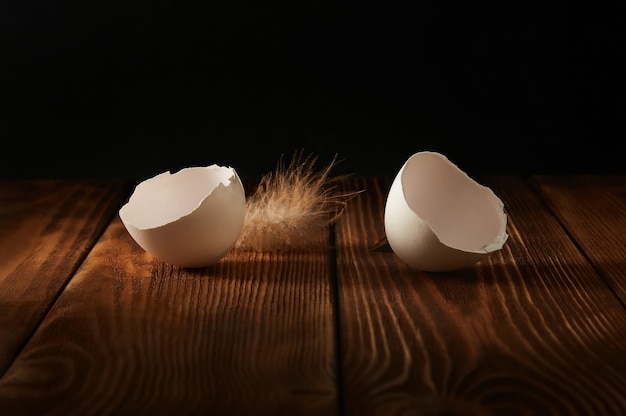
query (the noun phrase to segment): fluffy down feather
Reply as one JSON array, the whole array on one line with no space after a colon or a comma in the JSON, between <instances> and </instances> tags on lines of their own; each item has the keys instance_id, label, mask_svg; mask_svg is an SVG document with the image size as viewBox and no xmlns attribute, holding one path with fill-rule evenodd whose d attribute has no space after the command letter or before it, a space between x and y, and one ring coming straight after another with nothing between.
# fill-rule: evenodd
<instances>
[{"instance_id":1,"label":"fluffy down feather","mask_svg":"<svg viewBox=\"0 0 626 416\"><path fill-rule=\"evenodd\" d=\"M317 171L314 166L318 158L310 154L306 156L300 151L293 155L289 164L285 165L281 157L274 172L266 174L262 177L256 190L246 201L246 215L242 231L235 248L259 251L272 251L311 247L311 236L315 230L329 225L341 215L348 201L361 191L342 193L338 188L338 182L349 175L330 177L330 171L338 163L336 155L324 169Z\"/></svg>"}]
</instances>

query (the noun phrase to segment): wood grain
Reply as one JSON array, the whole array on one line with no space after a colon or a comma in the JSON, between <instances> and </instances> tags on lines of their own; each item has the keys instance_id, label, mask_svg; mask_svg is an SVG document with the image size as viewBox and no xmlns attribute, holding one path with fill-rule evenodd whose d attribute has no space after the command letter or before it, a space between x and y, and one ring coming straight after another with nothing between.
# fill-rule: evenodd
<instances>
[{"instance_id":1,"label":"wood grain","mask_svg":"<svg viewBox=\"0 0 626 416\"><path fill-rule=\"evenodd\" d=\"M320 230L318 249L288 252L232 252L213 266L197 269L178 268L155 260L136 246L117 217L71 281L35 334L0 383L0 408L16 410L29 414L130 414L134 415L261 414L336 414L336 361L327 230Z\"/></svg>"},{"instance_id":2,"label":"wood grain","mask_svg":"<svg viewBox=\"0 0 626 416\"><path fill-rule=\"evenodd\" d=\"M391 178L349 177L345 182L346 192L358 191L334 226L313 235L313 248L278 252L234 250L213 266L197 269L178 268L153 259L132 240L114 213L130 189L124 180L105 183L44 181L0 184L0 353L5 372L0 375L0 412L1 416L92 414L171 415L223 414L464 415L626 415L626 310L624 304L624 178L536 176L527 181L518 177L488 177L483 179L505 202L510 236L503 249L471 267L450 273L429 273L411 269L394 254L385 241L383 214Z\"/></svg>"},{"instance_id":3,"label":"wood grain","mask_svg":"<svg viewBox=\"0 0 626 416\"><path fill-rule=\"evenodd\" d=\"M351 187L367 190L350 205L336 225L338 277L342 406L346 415L389 415L408 414L509 415L532 414L605 415L626 413L626 346L625 342L626 313L622 305L568 235L529 186L517 178L495 178L487 182L503 200L509 217L508 228L510 237L503 249L470 268L448 273L428 273L410 269L389 250L381 249L380 240L384 238L384 205L390 182L355 177Z\"/></svg>"},{"instance_id":4,"label":"wood grain","mask_svg":"<svg viewBox=\"0 0 626 416\"><path fill-rule=\"evenodd\" d=\"M533 184L542 194L551 209L599 273L619 296L626 305L626 179L622 176L596 176L592 175L580 176L565 176L561 177L538 175L532 178Z\"/></svg>"},{"instance_id":5,"label":"wood grain","mask_svg":"<svg viewBox=\"0 0 626 416\"><path fill-rule=\"evenodd\" d=\"M103 231L128 193L131 183L123 180L104 181L52 181L0 182L0 376L4 373L24 343L32 333Z\"/></svg>"}]
</instances>

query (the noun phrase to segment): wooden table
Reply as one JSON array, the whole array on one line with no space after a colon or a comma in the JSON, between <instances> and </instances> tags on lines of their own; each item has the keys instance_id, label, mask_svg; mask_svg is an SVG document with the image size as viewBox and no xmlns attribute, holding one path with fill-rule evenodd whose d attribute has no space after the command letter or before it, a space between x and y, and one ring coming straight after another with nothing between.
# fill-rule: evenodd
<instances>
[{"instance_id":1,"label":"wooden table","mask_svg":"<svg viewBox=\"0 0 626 416\"><path fill-rule=\"evenodd\" d=\"M349 177L345 189L362 190L334 225L319 232L319 248L274 252L232 251L216 265L199 269L183 269L156 261L135 244L116 215L135 185L130 180L0 182L0 415L199 415L317 414L324 415L626 415L626 176L581 176L483 177L476 180L492 188L506 205L509 239L503 248L469 269L446 273L429 273L410 269L384 245L383 211L391 178Z\"/></svg>"}]
</instances>

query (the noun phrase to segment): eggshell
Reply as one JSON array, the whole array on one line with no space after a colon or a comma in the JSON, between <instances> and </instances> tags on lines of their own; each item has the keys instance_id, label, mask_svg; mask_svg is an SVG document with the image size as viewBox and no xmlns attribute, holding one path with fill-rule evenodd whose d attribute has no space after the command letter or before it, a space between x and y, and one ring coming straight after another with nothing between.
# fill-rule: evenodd
<instances>
[{"instance_id":1,"label":"eggshell","mask_svg":"<svg viewBox=\"0 0 626 416\"><path fill-rule=\"evenodd\" d=\"M437 272L450 271L468 267L483 259L490 253L502 248L508 237L506 230L507 219L503 203L491 189L476 182L443 155L436 152L425 151L413 154L404 164L394 179L387 198L384 215L385 234L390 247L397 256L411 267L426 271Z\"/></svg>"},{"instance_id":2,"label":"eggshell","mask_svg":"<svg viewBox=\"0 0 626 416\"><path fill-rule=\"evenodd\" d=\"M217 262L234 246L242 230L245 214L245 192L239 177L233 168L214 165L209 166L185 168L173 174L165 172L139 183L127 202L119 211L119 215L128 232L143 249L164 262L184 267L203 267Z\"/></svg>"}]
</instances>

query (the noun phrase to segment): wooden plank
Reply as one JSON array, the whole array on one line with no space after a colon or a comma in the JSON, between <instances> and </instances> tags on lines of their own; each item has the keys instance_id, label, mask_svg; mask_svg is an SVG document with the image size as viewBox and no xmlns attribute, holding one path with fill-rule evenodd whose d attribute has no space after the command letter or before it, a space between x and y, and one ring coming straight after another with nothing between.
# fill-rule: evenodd
<instances>
[{"instance_id":1,"label":"wooden plank","mask_svg":"<svg viewBox=\"0 0 626 416\"><path fill-rule=\"evenodd\" d=\"M4 373L20 349L34 330L103 231L130 189L131 184L121 180L93 181L50 181L0 182L0 376Z\"/></svg>"},{"instance_id":2,"label":"wooden plank","mask_svg":"<svg viewBox=\"0 0 626 416\"><path fill-rule=\"evenodd\" d=\"M154 260L134 243L119 220L115 218L30 341L0 383L0 409L18 409L24 414L76 414L331 414L337 413L336 347L334 333L327 229L320 232L316 249L277 252L233 251L213 266L196 269L183 269Z\"/></svg>"},{"instance_id":3,"label":"wooden plank","mask_svg":"<svg viewBox=\"0 0 626 416\"><path fill-rule=\"evenodd\" d=\"M519 179L506 177L488 182L504 202L509 217L508 228L510 237L503 249L470 268L449 273L429 273L410 269L379 241L384 238L384 205L390 183L354 178L353 188L367 190L349 206L337 224L340 353L342 381L343 410L346 415L433 414L541 414L598 415L626 413L626 346L626 314L622 306L558 223L528 186Z\"/></svg>"},{"instance_id":4,"label":"wooden plank","mask_svg":"<svg viewBox=\"0 0 626 416\"><path fill-rule=\"evenodd\" d=\"M596 176L592 175L566 176L544 176L538 175L531 178L531 183L540 191L554 213L580 247L599 273L607 282L626 305L626 176Z\"/></svg>"}]
</instances>

